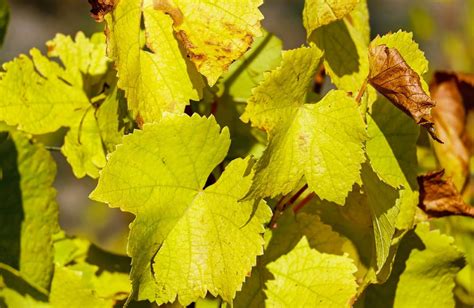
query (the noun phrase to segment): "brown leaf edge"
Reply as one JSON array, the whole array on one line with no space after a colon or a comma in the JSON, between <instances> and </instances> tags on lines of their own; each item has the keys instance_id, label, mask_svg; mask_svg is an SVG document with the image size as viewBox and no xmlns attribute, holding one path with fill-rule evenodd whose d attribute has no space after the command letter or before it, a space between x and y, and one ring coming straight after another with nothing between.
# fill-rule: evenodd
<instances>
[{"instance_id":1,"label":"brown leaf edge","mask_svg":"<svg viewBox=\"0 0 474 308\"><path fill-rule=\"evenodd\" d=\"M465 216L474 218L474 208L463 201L461 196L451 179L443 179L444 174L444 170L429 173L418 177L418 182L420 189L420 194L418 207L422 209L429 217L442 217L456 215Z\"/></svg>"},{"instance_id":2,"label":"brown leaf edge","mask_svg":"<svg viewBox=\"0 0 474 308\"><path fill-rule=\"evenodd\" d=\"M377 91L383 95L398 108L415 120L418 125L425 127L433 139L438 142L442 143L435 130L435 125L432 120L431 110L436 104L427 93L423 90L420 77L406 62L397 49L383 45L369 46L369 59L370 69L368 81Z\"/></svg>"},{"instance_id":3,"label":"brown leaf edge","mask_svg":"<svg viewBox=\"0 0 474 308\"><path fill-rule=\"evenodd\" d=\"M92 7L90 12L92 17L98 22L102 22L104 20L104 16L113 10L115 5L118 0L88 0L89 3Z\"/></svg>"},{"instance_id":4,"label":"brown leaf edge","mask_svg":"<svg viewBox=\"0 0 474 308\"><path fill-rule=\"evenodd\" d=\"M456 159L462 169L449 171L458 173L464 177L464 183L460 188L462 192L467 184L469 176L469 160L473 153L472 144L472 135L470 137L466 128L467 122L467 112L474 108L474 74L467 74L452 72L436 71L430 85L430 90L432 97L437 103L436 107L432 109L433 120L438 130L439 135L446 143L442 145L435 146L436 155L447 155L446 160Z\"/></svg>"}]
</instances>

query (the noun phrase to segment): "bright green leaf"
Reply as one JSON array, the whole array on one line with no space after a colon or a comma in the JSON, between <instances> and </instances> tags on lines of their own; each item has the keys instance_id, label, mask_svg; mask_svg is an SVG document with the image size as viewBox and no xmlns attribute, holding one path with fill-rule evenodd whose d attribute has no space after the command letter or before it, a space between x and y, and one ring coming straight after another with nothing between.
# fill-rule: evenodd
<instances>
[{"instance_id":1,"label":"bright green leaf","mask_svg":"<svg viewBox=\"0 0 474 308\"><path fill-rule=\"evenodd\" d=\"M256 174L251 192L251 196L273 196L290 193L304 176L311 190L317 193L322 198L342 205L353 184L360 181L360 168L365 159L363 151L363 143L366 138L365 127L356 102L343 91L331 91L320 101L314 104L306 104L307 93L320 62L321 52L314 48L301 48L283 53L282 66L268 74L263 82L255 89L242 118L245 122L251 121L253 126L266 130L269 135L269 144L256 168Z\"/></svg>"},{"instance_id":2,"label":"bright green leaf","mask_svg":"<svg viewBox=\"0 0 474 308\"><path fill-rule=\"evenodd\" d=\"M266 305L273 307L287 307L291 306L302 307L350 307L352 299L356 294L357 283L353 274L357 270L351 259L345 256L338 256L318 252L310 247L307 239L303 238L291 252L268 265L268 269L274 275L274 279L267 282L265 292L267 296Z\"/></svg>"},{"instance_id":3,"label":"bright green leaf","mask_svg":"<svg viewBox=\"0 0 474 308\"><path fill-rule=\"evenodd\" d=\"M39 144L33 142L22 133L12 130L9 134L9 138L0 144L0 162L3 172L3 176L0 182L0 194L3 199L0 205L0 261L20 271L21 275L28 278L31 282L45 289L49 287L53 271L53 236L58 230L58 206L55 201L56 191L52 186L56 175L56 166L50 154Z\"/></svg>"},{"instance_id":4,"label":"bright green leaf","mask_svg":"<svg viewBox=\"0 0 474 308\"><path fill-rule=\"evenodd\" d=\"M359 0L306 0L303 13L303 23L307 31L307 35L309 38L313 31L322 26L327 25L337 20L341 19L352 11L358 5Z\"/></svg>"},{"instance_id":5,"label":"bright green leaf","mask_svg":"<svg viewBox=\"0 0 474 308\"><path fill-rule=\"evenodd\" d=\"M226 156L230 142L227 128L222 131L213 118L202 118L196 115L192 117L168 114L158 123L145 125L144 129L124 138L124 143L111 156L101 175L98 186L90 197L135 214L137 218L132 225L129 241L129 253L132 257L132 269L131 276L135 292L139 299L152 299L159 303L172 302L177 298L184 306L206 295L207 291L230 302L256 260L256 256L263 253L263 226L271 214L264 202L245 201L239 202L246 194L251 184L252 174L248 174L248 160L233 160L216 183L203 189L209 174Z\"/></svg>"}]
</instances>

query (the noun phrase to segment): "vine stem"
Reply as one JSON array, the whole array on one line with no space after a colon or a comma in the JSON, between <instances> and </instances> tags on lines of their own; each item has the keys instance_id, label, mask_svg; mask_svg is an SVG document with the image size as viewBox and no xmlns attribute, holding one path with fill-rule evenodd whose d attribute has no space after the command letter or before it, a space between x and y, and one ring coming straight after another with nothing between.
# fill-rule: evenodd
<instances>
[{"instance_id":1,"label":"vine stem","mask_svg":"<svg viewBox=\"0 0 474 308\"><path fill-rule=\"evenodd\" d=\"M280 199L275 208L275 210L269 224L270 228L275 229L277 226L276 222L289 205L293 204L304 192L308 187L307 183L304 186L289 199L288 200L288 196L284 196Z\"/></svg>"},{"instance_id":2,"label":"vine stem","mask_svg":"<svg viewBox=\"0 0 474 308\"><path fill-rule=\"evenodd\" d=\"M358 94L356 98L356 101L359 105L360 103L360 102L364 93L365 93L366 89L367 89L368 79L365 79Z\"/></svg>"}]
</instances>

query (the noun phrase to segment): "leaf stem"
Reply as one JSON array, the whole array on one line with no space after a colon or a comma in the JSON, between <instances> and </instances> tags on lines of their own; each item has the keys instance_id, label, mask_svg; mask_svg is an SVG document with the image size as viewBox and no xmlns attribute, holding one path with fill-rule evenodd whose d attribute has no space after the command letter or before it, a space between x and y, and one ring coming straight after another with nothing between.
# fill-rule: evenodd
<instances>
[{"instance_id":1,"label":"leaf stem","mask_svg":"<svg viewBox=\"0 0 474 308\"><path fill-rule=\"evenodd\" d=\"M53 146L44 146L45 149L49 151L53 151L57 152L55 151L59 152L61 151L61 147Z\"/></svg>"},{"instance_id":2,"label":"leaf stem","mask_svg":"<svg viewBox=\"0 0 474 308\"><path fill-rule=\"evenodd\" d=\"M306 184L298 190L289 200L287 196L283 196L279 201L275 207L275 210L269 224L270 228L275 229L277 226L276 222L289 205L293 204L305 191L308 187L308 185Z\"/></svg>"}]
</instances>

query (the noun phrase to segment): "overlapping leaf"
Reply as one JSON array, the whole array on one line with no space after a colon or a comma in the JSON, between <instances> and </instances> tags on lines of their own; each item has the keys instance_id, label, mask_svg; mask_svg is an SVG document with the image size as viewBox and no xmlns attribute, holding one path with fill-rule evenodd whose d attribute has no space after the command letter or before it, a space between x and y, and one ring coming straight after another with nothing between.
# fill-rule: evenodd
<instances>
[{"instance_id":1,"label":"overlapping leaf","mask_svg":"<svg viewBox=\"0 0 474 308\"><path fill-rule=\"evenodd\" d=\"M303 22L305 27L307 31L307 35L309 38L313 31L322 26L327 25L337 20L341 19L352 11L356 7L360 0L306 0L303 15Z\"/></svg>"},{"instance_id":2,"label":"overlapping leaf","mask_svg":"<svg viewBox=\"0 0 474 308\"><path fill-rule=\"evenodd\" d=\"M440 234L438 230L430 231L427 222L417 226L416 230L409 233L404 237L398 251L390 279L383 285L368 289L365 299L365 307L383 306L404 307L410 306L454 307L454 300L452 291L454 287L454 277L464 264L462 254L453 244L453 238Z\"/></svg>"},{"instance_id":3,"label":"overlapping leaf","mask_svg":"<svg viewBox=\"0 0 474 308\"><path fill-rule=\"evenodd\" d=\"M99 114L104 114L106 109L114 117L114 122L108 123L109 134L122 135L124 131L119 126L117 113L119 106L113 73L110 69L110 62L105 55L106 48L103 35L97 33L89 40L81 33L77 33L74 42L70 36L58 35L51 41L47 43L48 49L48 57L43 56L37 49L30 50L31 59L25 55L21 55L11 62L4 64L5 72L2 73L0 83L0 119L11 125L16 126L21 130L33 134L41 134L53 132L62 127L70 127L62 150L71 165L76 176L81 177L87 175L98 177L98 170L105 165L105 154L102 143L109 143L101 136L106 132L101 132L103 124L101 119L96 117L102 105L113 105L113 107L105 107ZM58 58L62 65L55 62L53 58Z\"/></svg>"},{"instance_id":4,"label":"overlapping leaf","mask_svg":"<svg viewBox=\"0 0 474 308\"><path fill-rule=\"evenodd\" d=\"M416 149L416 145L419 134L419 129L411 119L401 111L396 108L383 98L379 98L373 104L370 109L367 116L367 122L369 139L366 144L366 151L372 168L381 180L395 188L400 188L400 197L399 201L400 213L397 222L397 228L402 229L407 229L412 226L418 202L418 187L416 179L417 162Z\"/></svg>"},{"instance_id":5,"label":"overlapping leaf","mask_svg":"<svg viewBox=\"0 0 474 308\"><path fill-rule=\"evenodd\" d=\"M268 146L256 167L256 174L251 192L251 196L274 196L291 192L304 176L311 190L315 191L321 198L343 204L346 196L355 182L360 182L360 172L361 164L365 159L362 148L366 135L363 122L355 101L342 91L331 91L320 101L314 104L306 104L308 89L318 68L322 54L316 47L298 49L285 52L281 66L267 75L264 81L254 90L242 119L247 122L251 120L252 126L266 130L270 140Z\"/></svg>"},{"instance_id":6,"label":"overlapping leaf","mask_svg":"<svg viewBox=\"0 0 474 308\"><path fill-rule=\"evenodd\" d=\"M285 307L294 305L300 307L350 307L352 299L356 294L356 289L357 285L353 273L357 270L351 259L346 256L338 256L321 253L311 248L307 239L304 237L291 252L268 265L268 269L274 275L274 279L267 282L265 292L267 296L265 303L269 306L274 307L278 306Z\"/></svg>"},{"instance_id":7,"label":"overlapping leaf","mask_svg":"<svg viewBox=\"0 0 474 308\"><path fill-rule=\"evenodd\" d=\"M98 186L91 197L135 214L136 218L131 227L129 242L129 252L132 257L132 278L135 296L155 300L159 303L172 302L177 298L181 303L186 305L205 295L207 291L230 302L263 249L262 227L271 214L264 202L245 201L239 202L246 194L251 184L252 175L247 172L249 160L237 159L230 163L216 183L204 189L204 185L211 172L226 156L230 141L227 129L221 131L213 118L190 117L167 114L159 123L145 125L143 131L138 131L124 139L124 143L111 156L108 164L103 171Z\"/></svg>"},{"instance_id":8,"label":"overlapping leaf","mask_svg":"<svg viewBox=\"0 0 474 308\"><path fill-rule=\"evenodd\" d=\"M230 64L244 54L253 42L254 37L260 35L260 21L263 17L257 8L262 4L262 0L248 0L244 2L235 0L198 2L187 0L144 0L123 0L115 3L112 12L106 16L109 41L109 55L115 59L119 75L119 86L126 92L130 108L146 122L160 119L163 112L182 112L190 100L199 100L202 94L203 82L197 71L206 76L210 85L214 85L219 77L226 71ZM144 22L144 31L141 27L142 17Z\"/></svg>"},{"instance_id":9,"label":"overlapping leaf","mask_svg":"<svg viewBox=\"0 0 474 308\"><path fill-rule=\"evenodd\" d=\"M8 137L0 145L0 162L2 170L2 177L0 181L0 194L2 198L0 205L0 262L7 264L16 269L31 282L45 290L49 287L53 273L53 236L58 230L58 206L55 200L56 191L52 187L56 172L56 167L50 154L39 144L33 143L22 133L11 130Z\"/></svg>"},{"instance_id":10,"label":"overlapping leaf","mask_svg":"<svg viewBox=\"0 0 474 308\"><path fill-rule=\"evenodd\" d=\"M368 53L367 49L370 33L368 28L367 5L365 1L361 1L356 7L356 9L349 14L345 18L316 29L308 39L311 42L315 43L318 48L324 51L324 66L333 83L339 89L351 92L355 97L364 83L369 72Z\"/></svg>"},{"instance_id":11,"label":"overlapping leaf","mask_svg":"<svg viewBox=\"0 0 474 308\"><path fill-rule=\"evenodd\" d=\"M435 132L434 126L431 115L431 110L435 105L435 103L428 94L427 84L423 81L422 76L427 70L427 62L422 53L411 39L411 35L404 32L399 32L381 37L377 37L371 44L369 48L369 57L370 71L368 79L369 83L392 102L396 106L414 119L416 123L426 128L430 134L435 140L440 141ZM409 63L413 63L413 68ZM406 54L407 58L403 55Z\"/></svg>"},{"instance_id":12,"label":"overlapping leaf","mask_svg":"<svg viewBox=\"0 0 474 308\"><path fill-rule=\"evenodd\" d=\"M418 177L420 188L420 200L419 207L423 209L427 214L433 217L439 217L453 215L460 215L469 216L474 218L474 208L464 202L462 197L458 190L455 186L451 179L443 179L444 171L434 172Z\"/></svg>"}]
</instances>

